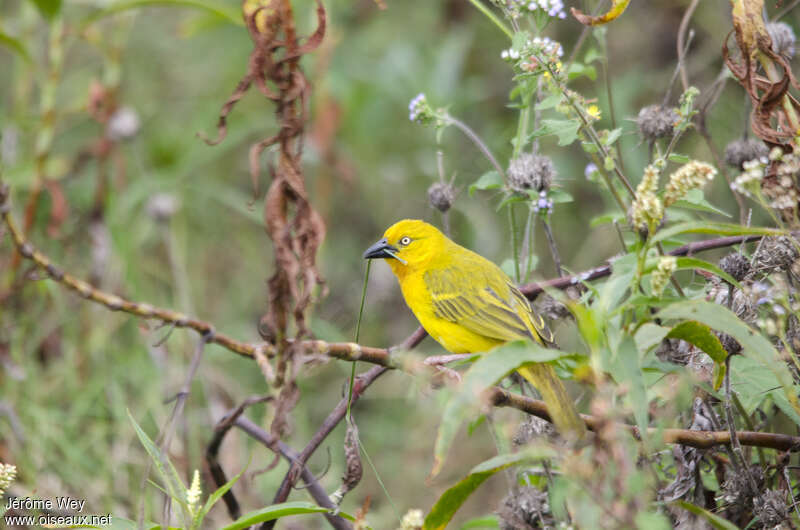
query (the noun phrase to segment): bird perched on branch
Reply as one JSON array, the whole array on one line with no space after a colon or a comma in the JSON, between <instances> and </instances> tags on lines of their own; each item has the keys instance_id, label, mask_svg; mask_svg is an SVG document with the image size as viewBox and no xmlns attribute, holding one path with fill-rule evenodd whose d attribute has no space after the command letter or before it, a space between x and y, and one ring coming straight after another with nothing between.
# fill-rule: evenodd
<instances>
[{"instance_id":1,"label":"bird perched on branch","mask_svg":"<svg viewBox=\"0 0 800 530\"><path fill-rule=\"evenodd\" d=\"M399 281L405 301L429 335L451 353L469 353L484 352L511 340L528 339L544 345L552 345L553 337L542 317L534 313L528 301L511 280L498 266L474 252L455 243L433 226L420 220L401 220L387 229L383 238L367 249L364 259L384 258ZM580 437L586 429L563 385L550 364L537 363L518 368L519 373L537 388L544 398L553 421L561 433Z\"/></svg>"}]
</instances>

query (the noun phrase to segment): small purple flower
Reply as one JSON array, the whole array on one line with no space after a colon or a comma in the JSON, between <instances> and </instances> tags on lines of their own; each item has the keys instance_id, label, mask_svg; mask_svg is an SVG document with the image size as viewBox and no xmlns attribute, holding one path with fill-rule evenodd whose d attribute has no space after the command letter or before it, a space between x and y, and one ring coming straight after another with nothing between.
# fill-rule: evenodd
<instances>
[{"instance_id":1,"label":"small purple flower","mask_svg":"<svg viewBox=\"0 0 800 530\"><path fill-rule=\"evenodd\" d=\"M588 163L585 168L584 173L586 179L591 179L598 170L598 169L597 165L593 163Z\"/></svg>"}]
</instances>

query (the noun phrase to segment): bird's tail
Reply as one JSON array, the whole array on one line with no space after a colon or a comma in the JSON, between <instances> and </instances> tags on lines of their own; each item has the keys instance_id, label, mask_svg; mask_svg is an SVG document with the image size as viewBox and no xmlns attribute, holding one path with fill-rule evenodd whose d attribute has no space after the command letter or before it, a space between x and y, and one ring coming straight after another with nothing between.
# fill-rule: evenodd
<instances>
[{"instance_id":1,"label":"bird's tail","mask_svg":"<svg viewBox=\"0 0 800 530\"><path fill-rule=\"evenodd\" d=\"M582 438L586 431L585 425L574 406L572 400L568 394L562 382L551 365L544 363L535 363L519 368L518 372L540 392L547 406L548 412L552 421L561 435L578 439Z\"/></svg>"}]
</instances>

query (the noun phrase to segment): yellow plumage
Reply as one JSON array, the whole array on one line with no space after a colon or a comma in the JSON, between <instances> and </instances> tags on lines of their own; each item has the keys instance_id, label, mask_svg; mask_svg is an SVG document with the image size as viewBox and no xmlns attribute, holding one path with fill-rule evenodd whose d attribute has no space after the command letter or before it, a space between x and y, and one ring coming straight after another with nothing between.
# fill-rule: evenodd
<instances>
[{"instance_id":1,"label":"yellow plumage","mask_svg":"<svg viewBox=\"0 0 800 530\"><path fill-rule=\"evenodd\" d=\"M402 220L385 231L384 238L367 250L365 258L385 258L398 280L406 302L428 334L449 351L455 353L484 352L511 340L530 339L542 344L551 344L553 338L543 319L532 311L528 301L499 267L481 256L455 243L430 224L417 220ZM560 432L581 435L585 428L560 380L549 364L533 364L519 369L519 373L528 380L541 392L553 420Z\"/></svg>"}]
</instances>

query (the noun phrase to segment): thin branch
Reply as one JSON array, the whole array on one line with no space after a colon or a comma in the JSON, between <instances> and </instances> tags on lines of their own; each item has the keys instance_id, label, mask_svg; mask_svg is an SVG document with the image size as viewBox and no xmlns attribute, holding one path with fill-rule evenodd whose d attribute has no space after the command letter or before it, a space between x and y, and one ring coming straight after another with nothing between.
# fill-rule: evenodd
<instances>
[{"instance_id":1,"label":"thin branch","mask_svg":"<svg viewBox=\"0 0 800 530\"><path fill-rule=\"evenodd\" d=\"M679 28L677 40L678 65L680 72L681 81L684 93L688 89L689 85L688 76L686 69L685 59L686 49L689 45L685 45L686 39L686 34L690 20L699 3L699 0L692 0L681 21Z\"/></svg>"},{"instance_id":2,"label":"thin branch","mask_svg":"<svg viewBox=\"0 0 800 530\"><path fill-rule=\"evenodd\" d=\"M345 396L328 416L295 460L289 471L285 476L273 500L273 504L285 502L291 490L299 475L299 471L305 468L305 464L315 451L346 415L349 397ZM353 387L351 406L355 404L369 385L390 369L384 366L375 366L358 377ZM261 528L265 530L273 528L276 521L271 521L263 524ZM409 344L406 349L412 348L417 344ZM390 355L388 350L384 350L387 357ZM420 335L416 331L412 337ZM419 338L420 342L424 335Z\"/></svg>"},{"instance_id":3,"label":"thin branch","mask_svg":"<svg viewBox=\"0 0 800 530\"><path fill-rule=\"evenodd\" d=\"M240 416L235 421L235 426L260 442L270 449L283 457L293 466L298 462L299 455L282 441L262 429L246 417ZM337 509L322 486L318 482L309 469L303 466L300 477L306 485L306 489L318 505L333 511ZM336 530L351 530L353 527L351 523L339 516L332 513L323 513L323 515Z\"/></svg>"},{"instance_id":4,"label":"thin branch","mask_svg":"<svg viewBox=\"0 0 800 530\"><path fill-rule=\"evenodd\" d=\"M583 272L560 278L526 284L520 287L521 292L529 299L534 299L547 289L565 289L573 285L577 285L585 281L590 281L609 276L612 271L612 264L608 264L589 269ZM684 256L703 251L732 246L742 243L760 240L763 236L757 235L747 236L729 236L690 243L679 247L666 254L674 256Z\"/></svg>"},{"instance_id":5,"label":"thin branch","mask_svg":"<svg viewBox=\"0 0 800 530\"><path fill-rule=\"evenodd\" d=\"M686 445L697 448L705 449L717 446L730 444L731 438L729 431L701 431L669 428L667 429L649 428L647 434L661 437L665 443ZM486 391L485 396L493 406L502 407L511 407L551 422L545 402L509 392L498 387L492 387ZM800 452L800 436L746 431L737 431L737 438L742 445L770 448L782 451ZM580 414L588 429L593 431L607 424L607 419L594 416ZM641 433L637 426L619 423L619 427L630 432L637 440L641 440Z\"/></svg>"},{"instance_id":6,"label":"thin branch","mask_svg":"<svg viewBox=\"0 0 800 530\"><path fill-rule=\"evenodd\" d=\"M238 406L225 414L218 422L214 428L214 435L208 444L206 450L206 460L208 464L210 472L218 488L227 483L228 479L224 471L218 461L218 454L223 440L233 426L235 421L239 418L246 408L254 404L260 403L274 399L273 396L253 396L245 400ZM231 519L236 520L241 516L241 509L231 487L222 497Z\"/></svg>"}]
</instances>

